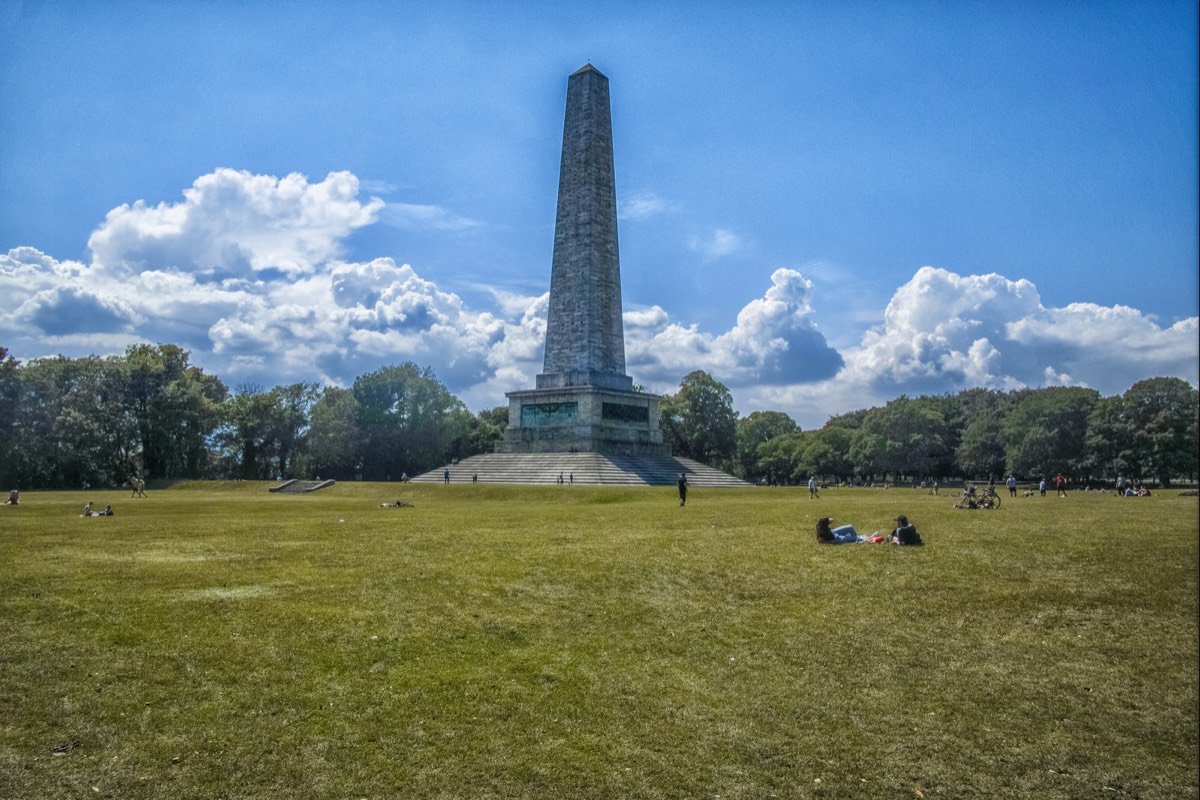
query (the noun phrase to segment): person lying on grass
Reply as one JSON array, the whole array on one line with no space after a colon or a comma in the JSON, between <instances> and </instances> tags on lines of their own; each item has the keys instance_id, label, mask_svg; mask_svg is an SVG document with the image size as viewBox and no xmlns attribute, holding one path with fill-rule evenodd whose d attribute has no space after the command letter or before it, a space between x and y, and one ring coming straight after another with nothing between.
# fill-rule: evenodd
<instances>
[{"instance_id":1,"label":"person lying on grass","mask_svg":"<svg viewBox=\"0 0 1200 800\"><path fill-rule=\"evenodd\" d=\"M853 526L849 524L841 526L835 529L831 528L832 518L823 517L818 520L816 527L817 542L826 544L855 543L861 542L865 539L859 536Z\"/></svg>"}]
</instances>

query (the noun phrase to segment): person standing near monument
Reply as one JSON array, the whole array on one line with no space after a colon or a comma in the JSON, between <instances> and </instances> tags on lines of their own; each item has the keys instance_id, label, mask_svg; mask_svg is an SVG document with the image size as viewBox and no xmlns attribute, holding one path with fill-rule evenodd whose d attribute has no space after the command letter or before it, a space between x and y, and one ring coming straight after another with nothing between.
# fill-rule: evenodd
<instances>
[{"instance_id":1,"label":"person standing near monument","mask_svg":"<svg viewBox=\"0 0 1200 800\"><path fill-rule=\"evenodd\" d=\"M679 503L681 507L685 506L688 488L687 478L685 473L680 473L677 483L679 499Z\"/></svg>"}]
</instances>

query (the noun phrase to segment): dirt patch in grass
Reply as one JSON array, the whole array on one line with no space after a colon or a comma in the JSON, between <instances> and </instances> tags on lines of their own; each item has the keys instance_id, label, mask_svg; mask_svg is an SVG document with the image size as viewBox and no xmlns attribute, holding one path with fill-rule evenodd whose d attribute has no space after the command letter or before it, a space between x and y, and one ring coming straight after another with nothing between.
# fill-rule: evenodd
<instances>
[{"instance_id":1,"label":"dirt patch in grass","mask_svg":"<svg viewBox=\"0 0 1200 800\"><path fill-rule=\"evenodd\" d=\"M232 587L223 586L184 590L175 594L176 598L183 601L233 600L270 597L278 596L281 592L278 588L269 586L238 586Z\"/></svg>"}]
</instances>

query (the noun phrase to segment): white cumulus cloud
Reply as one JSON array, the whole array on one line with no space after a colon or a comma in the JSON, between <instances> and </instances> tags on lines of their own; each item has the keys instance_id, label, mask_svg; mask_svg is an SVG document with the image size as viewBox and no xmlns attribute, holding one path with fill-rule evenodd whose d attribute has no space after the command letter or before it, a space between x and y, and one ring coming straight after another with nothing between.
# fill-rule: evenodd
<instances>
[{"instance_id":1,"label":"white cumulus cloud","mask_svg":"<svg viewBox=\"0 0 1200 800\"><path fill-rule=\"evenodd\" d=\"M941 391L977 386L1004 388L1044 385L1052 373L1051 383L1074 382L1108 393L1122 391L1146 375L1195 375L1197 344L1187 322L1165 329L1136 309L1079 303L1056 309L1043 306L1035 285L1026 279L1012 280L996 274L961 276L943 269L923 267L892 296L882 328L867 332L859 347L847 352L846 378L862 384L892 386L911 391Z\"/></svg>"},{"instance_id":2,"label":"white cumulus cloud","mask_svg":"<svg viewBox=\"0 0 1200 800\"><path fill-rule=\"evenodd\" d=\"M279 178L223 169L198 178L179 203L150 206L140 202L115 208L91 235L92 261L62 261L26 245L0 255L0 342L21 360L60 353L71 356L120 352L132 342L171 342L191 350L194 362L232 384L272 386L301 380L345 384L379 367L408 360L430 367L449 388L476 410L504 403L504 392L530 388L542 367L548 295L527 296L496 285L490 309L471 309L457 293L388 256L362 261L344 259L342 243L354 230L377 221L384 207L381 200L360 201L358 180L350 173L332 173L316 184L297 174ZM653 391L675 392L683 375L701 368L731 388L738 411L781 410L811 428L835 414L885 403L899 394L945 393L976 386L1010 389L1024 386L1087 385L1112 395L1149 376L1177 376L1196 383L1200 359L1197 317L1166 326L1133 308L1076 303L1059 308L1044 306L1033 282L996 275L965 275L925 266L895 290L878 326L848 340L856 343L840 350L829 344L814 309L814 282L798 269L776 268L726 330L707 331L659 305L628 309L623 316L627 373ZM433 206L388 206L414 223L454 228L465 223ZM738 235L718 230L695 245L710 258L730 253L742 246Z\"/></svg>"},{"instance_id":3,"label":"white cumulus cloud","mask_svg":"<svg viewBox=\"0 0 1200 800\"><path fill-rule=\"evenodd\" d=\"M1165 327L1133 308L1079 303L1060 308L1043 306L1035 285L1026 279L1012 280L996 274L963 276L943 269L924 267L895 292L885 311L883 325L864 333L858 346L844 350L845 366L832 380L785 386L756 385L737 398L749 408L791 408L798 418L817 426L829 416L849 410L881 405L900 394L946 393L979 386L1005 390L1056 385L1084 385L1108 395L1119 394L1139 380L1154 376L1176 376L1197 384L1200 365L1197 317Z\"/></svg>"},{"instance_id":4,"label":"white cumulus cloud","mask_svg":"<svg viewBox=\"0 0 1200 800\"><path fill-rule=\"evenodd\" d=\"M341 240L356 229L374 222L384 202L376 197L364 203L358 199L359 180L349 172L332 172L320 183L310 183L304 175L294 173L282 178L223 168L198 178L184 193L184 202L148 205L142 200L114 208L88 240L95 264L108 266L128 265L141 269L180 269L225 276L253 277L257 273L272 270L292 275L312 272L317 266L339 254Z\"/></svg>"},{"instance_id":5,"label":"white cumulus cloud","mask_svg":"<svg viewBox=\"0 0 1200 800\"><path fill-rule=\"evenodd\" d=\"M762 297L751 301L739 312L736 323L730 330L716 335L700 331L697 326L670 322L667 313L657 306L625 314L626 353L629 370L637 380L670 392L669 384L695 369L703 369L729 385L805 383L832 377L842 365L842 358L826 341L811 318L812 283L796 270L780 268L771 275L771 285Z\"/></svg>"}]
</instances>

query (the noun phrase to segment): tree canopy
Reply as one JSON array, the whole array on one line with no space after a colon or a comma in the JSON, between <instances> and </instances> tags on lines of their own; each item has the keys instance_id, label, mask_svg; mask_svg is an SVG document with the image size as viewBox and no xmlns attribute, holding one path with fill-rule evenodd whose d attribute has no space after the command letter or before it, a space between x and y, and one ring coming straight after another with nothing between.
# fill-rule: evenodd
<instances>
[{"instance_id":1,"label":"tree canopy","mask_svg":"<svg viewBox=\"0 0 1200 800\"><path fill-rule=\"evenodd\" d=\"M509 423L506 404L473 414L437 378L432 369L410 362L386 366L357 378L350 388L299 383L268 388L241 385L232 393L220 379L191 364L189 353L177 346L137 344L118 356L52 357L21 363L0 346L0 482L27 488L122 484L129 479L323 477L395 481L492 448ZM1062 473L1074 481L1155 480L1162 484L1197 477L1200 398L1195 388L1179 378L1159 377L1138 382L1120 396L1106 397L1081 386L1003 391L977 388L950 395L899 397L881 407L859 409L831 417L820 429L804 431L785 412L762 410L738 418L729 388L702 370L684 376L677 393L662 396L661 430L673 453L733 472L748 481L778 484L802 483L811 477L827 480L987 479L1007 472L1027 480Z\"/></svg>"}]
</instances>

